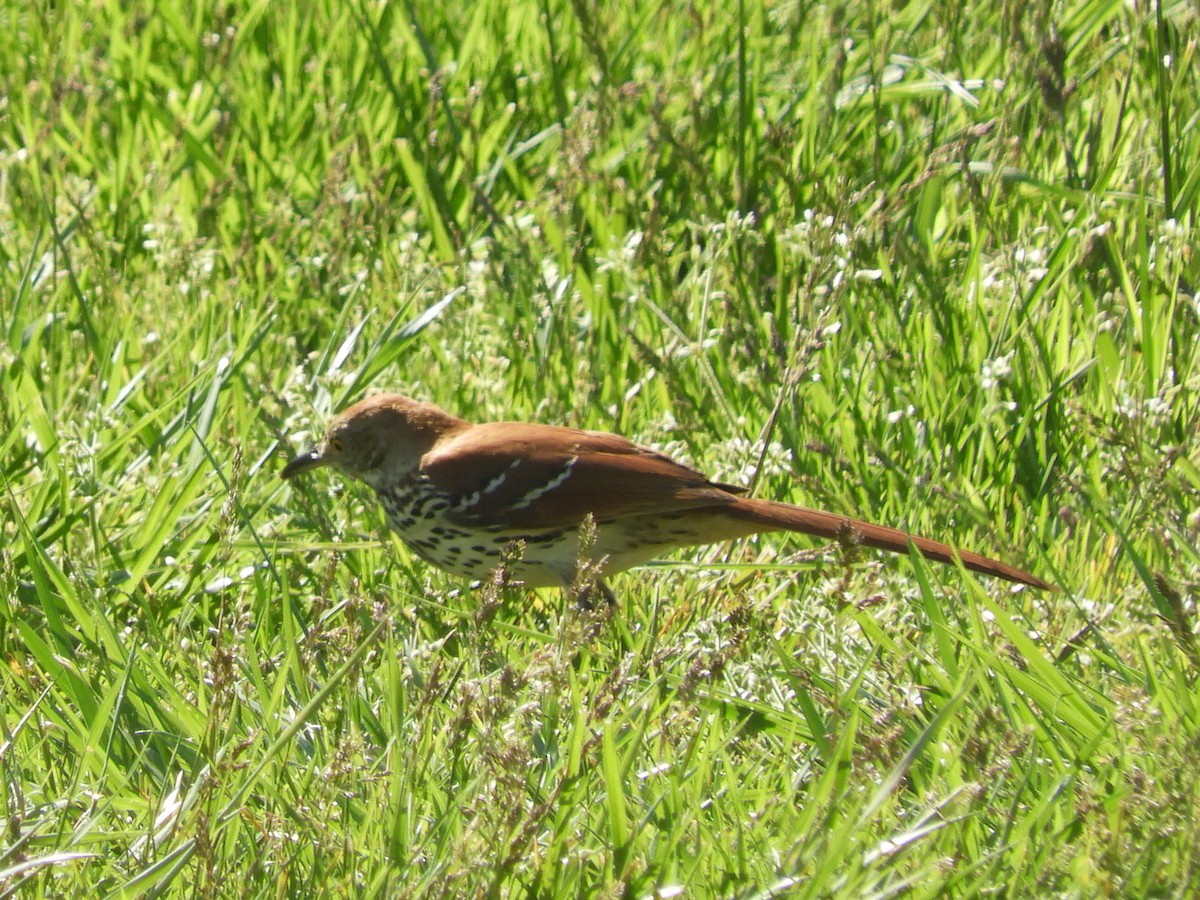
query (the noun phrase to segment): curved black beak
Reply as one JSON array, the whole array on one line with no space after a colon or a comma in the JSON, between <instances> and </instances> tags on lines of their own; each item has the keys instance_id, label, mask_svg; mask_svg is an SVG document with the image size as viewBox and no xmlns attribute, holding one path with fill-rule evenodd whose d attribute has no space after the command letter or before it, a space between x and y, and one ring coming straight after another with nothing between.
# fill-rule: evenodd
<instances>
[{"instance_id":1,"label":"curved black beak","mask_svg":"<svg viewBox=\"0 0 1200 900\"><path fill-rule=\"evenodd\" d=\"M281 478L287 480L312 469L319 467L324 464L324 460L320 448L314 447L291 460L280 473Z\"/></svg>"}]
</instances>

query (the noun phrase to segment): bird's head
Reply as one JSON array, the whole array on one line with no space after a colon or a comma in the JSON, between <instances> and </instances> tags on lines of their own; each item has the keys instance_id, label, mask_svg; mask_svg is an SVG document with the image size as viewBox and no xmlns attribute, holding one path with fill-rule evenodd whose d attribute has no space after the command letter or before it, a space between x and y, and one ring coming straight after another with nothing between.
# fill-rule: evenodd
<instances>
[{"instance_id":1,"label":"bird's head","mask_svg":"<svg viewBox=\"0 0 1200 900\"><path fill-rule=\"evenodd\" d=\"M288 479L321 466L330 466L377 489L399 481L419 465L421 459L442 436L468 424L430 404L417 401L398 394L381 394L355 404L343 411L329 423L323 442L290 461L281 473L281 478Z\"/></svg>"}]
</instances>

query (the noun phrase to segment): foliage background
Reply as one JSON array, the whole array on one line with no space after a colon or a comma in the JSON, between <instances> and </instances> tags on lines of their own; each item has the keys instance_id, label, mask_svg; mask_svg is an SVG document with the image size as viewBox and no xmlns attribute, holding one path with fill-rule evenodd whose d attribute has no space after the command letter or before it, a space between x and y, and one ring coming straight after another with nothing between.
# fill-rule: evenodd
<instances>
[{"instance_id":1,"label":"foliage background","mask_svg":"<svg viewBox=\"0 0 1200 900\"><path fill-rule=\"evenodd\" d=\"M568 2L118 2L0 3L0 500L1 892L29 894L696 896L1190 896L1197 892L1197 465L1197 203L1200 145L1195 5L1076 0L1046 3ZM593 621L558 596L475 591L408 558L365 493L323 476L289 489L275 475L333 411L370 389L401 389L473 418L525 418L622 431L770 495L887 522L1025 564L1064 587L1054 596L1015 590L950 569L771 536L618 578L620 616Z\"/></svg>"}]
</instances>

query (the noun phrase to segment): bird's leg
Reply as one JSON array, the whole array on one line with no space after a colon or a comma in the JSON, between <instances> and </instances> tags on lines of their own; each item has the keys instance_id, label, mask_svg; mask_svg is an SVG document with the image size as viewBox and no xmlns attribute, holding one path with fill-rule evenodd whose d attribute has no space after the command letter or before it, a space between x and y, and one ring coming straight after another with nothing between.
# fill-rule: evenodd
<instances>
[{"instance_id":1,"label":"bird's leg","mask_svg":"<svg viewBox=\"0 0 1200 900\"><path fill-rule=\"evenodd\" d=\"M597 576L592 578L582 585L574 584L567 589L569 596L573 596L577 607L582 611L596 611L597 605L593 599L593 594L599 594L602 604L601 609L615 610L617 605L617 598L611 589L603 579Z\"/></svg>"},{"instance_id":2,"label":"bird's leg","mask_svg":"<svg viewBox=\"0 0 1200 900\"><path fill-rule=\"evenodd\" d=\"M493 583L502 588L508 587L511 583L510 574L514 566L522 561L525 553L526 545L524 540L516 539L506 544L501 551L499 563L492 572Z\"/></svg>"},{"instance_id":3,"label":"bird's leg","mask_svg":"<svg viewBox=\"0 0 1200 900\"><path fill-rule=\"evenodd\" d=\"M573 596L579 609L584 610L593 610L596 606L593 602L593 594L598 593L608 610L616 610L616 597L602 578L602 571L606 558L595 559L593 553L597 540L597 526L593 516L589 513L584 518L579 527L578 552L573 580L567 589L569 595Z\"/></svg>"},{"instance_id":4,"label":"bird's leg","mask_svg":"<svg viewBox=\"0 0 1200 900\"><path fill-rule=\"evenodd\" d=\"M483 626L490 622L502 606L504 592L510 585L510 574L512 565L521 559L524 552L524 542L518 540L509 543L502 549L499 563L490 573L488 578L475 583L474 587L480 589L480 601L475 611L474 616L477 626Z\"/></svg>"}]
</instances>

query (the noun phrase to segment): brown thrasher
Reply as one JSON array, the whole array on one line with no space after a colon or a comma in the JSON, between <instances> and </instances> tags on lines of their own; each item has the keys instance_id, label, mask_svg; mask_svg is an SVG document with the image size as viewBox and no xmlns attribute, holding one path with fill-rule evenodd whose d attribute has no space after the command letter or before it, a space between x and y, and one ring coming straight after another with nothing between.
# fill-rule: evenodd
<instances>
[{"instance_id":1,"label":"brown thrasher","mask_svg":"<svg viewBox=\"0 0 1200 900\"><path fill-rule=\"evenodd\" d=\"M580 564L581 526L590 515L596 530L587 553L594 573L620 572L678 547L723 541L762 532L786 530L833 539L844 538L886 551L907 553L910 543L927 558L1050 591L1049 582L1001 562L901 531L803 507L739 496L743 488L711 481L698 471L617 435L553 426L510 422L472 424L429 404L395 394L380 394L353 405L331 420L323 443L291 461L280 474L284 480L326 464L368 484L378 493L389 523L414 553L435 566L460 577L483 580L510 556L506 577L527 587L572 586ZM508 551L519 541L524 549Z\"/></svg>"}]
</instances>

